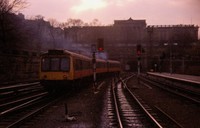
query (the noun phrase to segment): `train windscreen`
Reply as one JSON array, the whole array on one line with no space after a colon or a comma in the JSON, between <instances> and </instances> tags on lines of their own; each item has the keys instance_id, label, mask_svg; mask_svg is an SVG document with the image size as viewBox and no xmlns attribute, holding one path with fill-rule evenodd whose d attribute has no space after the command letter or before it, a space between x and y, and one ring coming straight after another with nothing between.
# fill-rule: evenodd
<instances>
[{"instance_id":1,"label":"train windscreen","mask_svg":"<svg viewBox=\"0 0 200 128\"><path fill-rule=\"evenodd\" d=\"M59 58L52 58L54 57L50 58L46 57L44 58L42 58L42 64L41 62L42 68L41 66L43 72L44 71L69 71L70 65L69 60L70 59L65 57Z\"/></svg>"},{"instance_id":2,"label":"train windscreen","mask_svg":"<svg viewBox=\"0 0 200 128\"><path fill-rule=\"evenodd\" d=\"M69 71L70 66L69 59L70 58L61 58L60 67L61 71Z\"/></svg>"},{"instance_id":3,"label":"train windscreen","mask_svg":"<svg viewBox=\"0 0 200 128\"><path fill-rule=\"evenodd\" d=\"M60 61L60 58L51 58L51 62L50 60L51 64L50 62L51 71L59 71L60 63L59 65Z\"/></svg>"}]
</instances>

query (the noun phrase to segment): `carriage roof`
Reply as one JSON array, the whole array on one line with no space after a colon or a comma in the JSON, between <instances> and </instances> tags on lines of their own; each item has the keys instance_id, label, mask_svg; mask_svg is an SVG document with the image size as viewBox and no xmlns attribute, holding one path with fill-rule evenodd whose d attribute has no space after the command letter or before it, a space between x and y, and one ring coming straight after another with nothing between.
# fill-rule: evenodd
<instances>
[{"instance_id":1,"label":"carriage roof","mask_svg":"<svg viewBox=\"0 0 200 128\"><path fill-rule=\"evenodd\" d=\"M43 54L44 55L69 55L74 57L81 58L89 60L93 59L92 58L84 55L73 52L67 50L63 50L51 49L52 50L47 50L49 51ZM101 62L116 63L121 63L119 61L111 60L97 59L96 60L97 62Z\"/></svg>"}]
</instances>

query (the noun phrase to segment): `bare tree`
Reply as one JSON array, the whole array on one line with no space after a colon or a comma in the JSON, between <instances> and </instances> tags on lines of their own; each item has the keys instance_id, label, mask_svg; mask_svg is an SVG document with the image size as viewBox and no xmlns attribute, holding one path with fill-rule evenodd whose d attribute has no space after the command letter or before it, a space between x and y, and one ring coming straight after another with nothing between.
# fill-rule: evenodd
<instances>
[{"instance_id":1,"label":"bare tree","mask_svg":"<svg viewBox=\"0 0 200 128\"><path fill-rule=\"evenodd\" d=\"M52 18L48 19L49 22L52 27L59 27L59 23L56 19Z\"/></svg>"},{"instance_id":2,"label":"bare tree","mask_svg":"<svg viewBox=\"0 0 200 128\"><path fill-rule=\"evenodd\" d=\"M6 43L9 35L9 32L13 30L15 25L14 24L11 18L10 18L13 13L17 13L18 12L22 9L28 6L28 2L27 4L26 0L0 0L0 43L2 44ZM1 43L2 42L4 43Z\"/></svg>"},{"instance_id":3,"label":"bare tree","mask_svg":"<svg viewBox=\"0 0 200 128\"><path fill-rule=\"evenodd\" d=\"M28 6L28 2L27 4L26 0L0 0L0 13L14 13L18 12L23 9L27 7Z\"/></svg>"},{"instance_id":4,"label":"bare tree","mask_svg":"<svg viewBox=\"0 0 200 128\"><path fill-rule=\"evenodd\" d=\"M57 20L52 18L48 20L50 24L49 30L50 28L50 34L52 38L53 42L53 46L55 49L56 45L55 37L56 39L55 34L55 29L53 28L59 27L59 24Z\"/></svg>"},{"instance_id":5,"label":"bare tree","mask_svg":"<svg viewBox=\"0 0 200 128\"><path fill-rule=\"evenodd\" d=\"M65 22L61 22L63 23L59 23L59 27L64 30L64 28L65 28L69 27L67 23Z\"/></svg>"},{"instance_id":6,"label":"bare tree","mask_svg":"<svg viewBox=\"0 0 200 128\"><path fill-rule=\"evenodd\" d=\"M79 26L83 26L84 24L84 22L80 19L71 19L71 18L67 20L68 21L63 24L65 27Z\"/></svg>"},{"instance_id":7,"label":"bare tree","mask_svg":"<svg viewBox=\"0 0 200 128\"><path fill-rule=\"evenodd\" d=\"M99 20L97 19L92 19L94 20L90 23L88 24L91 26L101 26L101 24Z\"/></svg>"},{"instance_id":8,"label":"bare tree","mask_svg":"<svg viewBox=\"0 0 200 128\"><path fill-rule=\"evenodd\" d=\"M66 22L59 24L59 28L60 27L63 29L69 27L78 26L76 27L87 26L101 26L102 25L100 21L98 19L94 19L89 23L85 23L80 19L71 19L71 18L66 21Z\"/></svg>"},{"instance_id":9,"label":"bare tree","mask_svg":"<svg viewBox=\"0 0 200 128\"><path fill-rule=\"evenodd\" d=\"M44 16L40 15L36 15L33 19L34 20L44 20Z\"/></svg>"}]
</instances>

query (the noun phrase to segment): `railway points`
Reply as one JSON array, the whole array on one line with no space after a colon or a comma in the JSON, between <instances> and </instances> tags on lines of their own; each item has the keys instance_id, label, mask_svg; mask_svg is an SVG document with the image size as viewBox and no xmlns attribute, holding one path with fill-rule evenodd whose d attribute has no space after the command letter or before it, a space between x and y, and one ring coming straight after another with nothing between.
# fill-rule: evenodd
<instances>
[{"instance_id":1,"label":"railway points","mask_svg":"<svg viewBox=\"0 0 200 128\"><path fill-rule=\"evenodd\" d=\"M90 81L88 86L84 86L84 88L78 90L68 96L64 96L51 105L41 112L24 122L20 124L20 127L28 127L32 128L39 127L46 127L50 128L57 127L109 127L116 126L115 115L114 109L112 107L112 103L109 99L111 98L109 89L111 86L112 81L112 77L107 77L98 82L98 93L94 95L93 90L92 81ZM150 112L154 113L151 115L157 115L157 120L168 118L172 118L166 120L172 120L178 124L182 127L188 127L197 126L198 122L191 116L192 112L198 120L198 111L197 106L190 104L186 101L180 101L180 99L174 96L167 96L170 95L144 82L146 85L144 85L143 82L138 83L136 75L133 73L131 74L125 73L121 79L114 78L115 87L122 95L124 88L121 87L119 90L117 83L123 81L122 83L127 85L130 89L130 91L135 93L140 102L146 106L150 106L146 109ZM130 119L128 125L131 126L140 126L137 122L141 122L139 120L135 120L135 117L126 117L122 119ZM169 121L171 123L165 123L165 126L173 126L174 124ZM130 116L131 109L130 111L124 110L125 116L128 111L128 116ZM121 98L123 104L127 96L124 97L118 96ZM189 124L190 120L194 120L194 124ZM189 116L191 119L184 120ZM66 102L67 104L67 115L66 112ZM167 117L162 117L164 113ZM151 89L146 87L147 84ZM36 124L33 126L29 124ZM182 112L186 109L185 113Z\"/></svg>"}]
</instances>

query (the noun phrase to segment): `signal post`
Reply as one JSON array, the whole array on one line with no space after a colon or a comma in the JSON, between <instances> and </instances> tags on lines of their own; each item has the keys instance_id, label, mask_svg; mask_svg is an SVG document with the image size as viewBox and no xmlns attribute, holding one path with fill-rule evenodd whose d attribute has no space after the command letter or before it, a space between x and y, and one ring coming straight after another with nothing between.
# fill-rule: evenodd
<instances>
[{"instance_id":1,"label":"signal post","mask_svg":"<svg viewBox=\"0 0 200 128\"><path fill-rule=\"evenodd\" d=\"M138 72L137 73L139 77L141 70L141 57L142 49L140 44L138 44L137 47L136 51L137 55L137 63L138 61L137 70Z\"/></svg>"},{"instance_id":2,"label":"signal post","mask_svg":"<svg viewBox=\"0 0 200 128\"><path fill-rule=\"evenodd\" d=\"M94 43L91 47L92 47L92 56L93 70L93 85L94 93L96 94L97 93L96 80L96 46L98 51L99 52L103 52L104 50L104 42L103 38L99 38L98 40L97 38L97 47Z\"/></svg>"}]
</instances>

